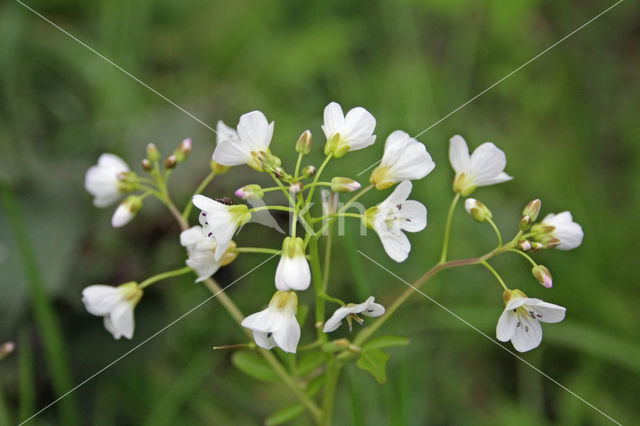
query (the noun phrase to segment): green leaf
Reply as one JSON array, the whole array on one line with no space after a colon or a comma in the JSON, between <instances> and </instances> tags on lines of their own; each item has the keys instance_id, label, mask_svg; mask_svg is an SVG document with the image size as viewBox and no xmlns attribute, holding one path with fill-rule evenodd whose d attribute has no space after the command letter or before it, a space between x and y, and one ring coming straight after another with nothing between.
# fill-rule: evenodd
<instances>
[{"instance_id":1,"label":"green leaf","mask_svg":"<svg viewBox=\"0 0 640 426\"><path fill-rule=\"evenodd\" d=\"M386 382L386 364L390 356L390 355L378 349L369 349L363 351L357 362L357 366L362 369L369 372L374 377L378 383L382 384Z\"/></svg>"},{"instance_id":2,"label":"green leaf","mask_svg":"<svg viewBox=\"0 0 640 426\"><path fill-rule=\"evenodd\" d=\"M281 380L278 376L264 359L257 353L249 351L239 351L233 354L232 361L233 365L240 370L250 376L259 380L270 382L277 382Z\"/></svg>"},{"instance_id":3,"label":"green leaf","mask_svg":"<svg viewBox=\"0 0 640 426\"><path fill-rule=\"evenodd\" d=\"M309 374L312 372L326 361L326 355L321 352L312 352L302 357L298 364L297 371L299 375L304 376Z\"/></svg>"},{"instance_id":4,"label":"green leaf","mask_svg":"<svg viewBox=\"0 0 640 426\"><path fill-rule=\"evenodd\" d=\"M301 329L303 328L306 322L306 320L308 316L309 310L309 306L307 305L299 305L298 308L297 315L297 319Z\"/></svg>"},{"instance_id":5,"label":"green leaf","mask_svg":"<svg viewBox=\"0 0 640 426\"><path fill-rule=\"evenodd\" d=\"M399 336L381 336L371 340L362 347L364 351L372 349L380 349L388 347L403 346L407 346L411 341L407 338Z\"/></svg>"},{"instance_id":6,"label":"green leaf","mask_svg":"<svg viewBox=\"0 0 640 426\"><path fill-rule=\"evenodd\" d=\"M294 404L292 405L286 406L280 409L268 418L266 419L265 424L268 426L279 425L292 420L299 416L303 413L305 409L302 404Z\"/></svg>"}]
</instances>

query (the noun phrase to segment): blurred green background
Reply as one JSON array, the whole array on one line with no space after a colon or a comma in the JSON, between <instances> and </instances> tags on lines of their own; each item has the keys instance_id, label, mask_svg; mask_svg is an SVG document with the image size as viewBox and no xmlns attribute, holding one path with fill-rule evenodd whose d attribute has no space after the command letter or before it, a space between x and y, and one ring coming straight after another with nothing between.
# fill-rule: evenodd
<instances>
[{"instance_id":1,"label":"blurred green background","mask_svg":"<svg viewBox=\"0 0 640 426\"><path fill-rule=\"evenodd\" d=\"M84 174L102 152L114 152L136 169L149 141L168 154L186 136L195 140L193 156L173 174L172 189L181 206L206 172L216 135L14 1L0 4L0 342L15 341L19 348L0 364L0 425L25 419L211 295L189 275L152 286L136 310L136 329L133 341L114 341L97 318L86 313L79 298L83 287L93 283L118 284L182 266L185 252L177 245L179 229L159 203L149 201L134 222L116 231L109 226L112 209L97 210L83 187ZM380 157L385 136L397 128L417 134L612 4L604 1L490 1L450 0L261 2L257 1L28 1L29 5L210 125L221 119L234 127L240 114L259 108L276 124L272 149L292 168L294 141L308 127L316 137L311 163L321 162L323 107L335 99L347 109L361 104L376 116L378 143L330 165L329 172L352 177ZM357 222L346 237L336 238L330 292L354 302L373 294L385 305L407 287L356 253L358 247L410 282L419 277L439 256L452 175L447 159L448 137L460 132L472 147L490 139L506 152L512 182L478 190L474 195L490 207L505 236L513 235L523 205L537 196L543 200L543 214L570 209L586 233L582 247L570 252L545 252L536 257L554 273L554 288L548 291L534 281L524 260L506 254L493 262L511 286L569 309L565 322L545 326L542 346L522 357L625 425L639 421L640 346L637 274L639 187L640 8L628 0L420 137L438 165L430 177L415 183L412 196L429 207L429 227L412 238L411 258L399 266L387 258L375 234L359 238ZM609 424L608 420L421 296L415 296L382 331L411 338L410 347L391 349L387 384L380 386L366 373L349 365L339 385L335 424L506 424ZM259 383L231 367L231 351L212 351L212 346L244 342L245 336L214 299L31 421L35 424L258 424L292 397L280 384ZM424 290L490 336L503 306L500 289L491 275L479 266L440 273ZM274 260L233 286L229 293L246 314L261 309L273 292ZM473 222L459 207L454 221L452 257L479 255L496 244L490 228ZM206 194L220 197L247 183L268 182L245 167L216 179ZM278 248L282 237L275 231L250 223L238 238L240 244ZM265 258L245 254L215 276L225 286ZM386 197L387 191L366 196L369 205ZM312 330L307 324L301 342L312 341ZM311 303L311 294L302 294L300 303Z\"/></svg>"}]
</instances>

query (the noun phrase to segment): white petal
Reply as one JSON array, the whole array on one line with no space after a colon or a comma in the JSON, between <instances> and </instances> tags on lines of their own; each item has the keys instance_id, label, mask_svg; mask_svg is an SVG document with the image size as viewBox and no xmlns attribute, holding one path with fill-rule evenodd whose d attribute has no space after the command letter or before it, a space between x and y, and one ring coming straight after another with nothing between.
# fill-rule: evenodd
<instances>
[{"instance_id":1,"label":"white petal","mask_svg":"<svg viewBox=\"0 0 640 426\"><path fill-rule=\"evenodd\" d=\"M480 145L472 154L469 163L468 172L474 179L476 185L483 186L495 183L493 180L502 173L506 165L506 157L503 151L498 148L491 142L487 142Z\"/></svg>"},{"instance_id":2,"label":"white petal","mask_svg":"<svg viewBox=\"0 0 640 426\"><path fill-rule=\"evenodd\" d=\"M120 335L128 339L133 338L134 326L134 319L133 310L134 308L132 304L127 302L122 302L113 310L109 316L109 320L112 330L110 330L116 339L118 339Z\"/></svg>"},{"instance_id":3,"label":"white petal","mask_svg":"<svg viewBox=\"0 0 640 426\"><path fill-rule=\"evenodd\" d=\"M269 146L272 137L274 124L268 122L264 114L259 111L252 111L241 116L238 125L238 135L244 147L251 151L255 151L266 150Z\"/></svg>"},{"instance_id":4,"label":"white petal","mask_svg":"<svg viewBox=\"0 0 640 426\"><path fill-rule=\"evenodd\" d=\"M127 204L123 202L117 208L114 212L111 221L112 227L117 228L121 227L125 225L131 221L135 216L135 214L131 212L131 208Z\"/></svg>"},{"instance_id":5,"label":"white petal","mask_svg":"<svg viewBox=\"0 0 640 426\"><path fill-rule=\"evenodd\" d=\"M269 333L254 330L253 333L254 339L257 345L262 348L269 350L276 346L277 346L272 336L269 336Z\"/></svg>"},{"instance_id":6,"label":"white petal","mask_svg":"<svg viewBox=\"0 0 640 426\"><path fill-rule=\"evenodd\" d=\"M486 186L500 183L508 181L513 179L513 177L503 172L502 172L492 178L489 178L483 179L481 183L475 183L479 186Z\"/></svg>"},{"instance_id":7,"label":"white petal","mask_svg":"<svg viewBox=\"0 0 640 426\"><path fill-rule=\"evenodd\" d=\"M252 160L251 152L245 148L240 142L235 142L224 140L217 145L212 156L212 160L217 163L226 166L236 166L244 164Z\"/></svg>"},{"instance_id":8,"label":"white petal","mask_svg":"<svg viewBox=\"0 0 640 426\"><path fill-rule=\"evenodd\" d=\"M549 323L557 323L562 321L565 317L566 312L566 308L561 306L542 301L543 300L535 299L537 301L528 303L528 304L534 312L538 321Z\"/></svg>"},{"instance_id":9,"label":"white petal","mask_svg":"<svg viewBox=\"0 0 640 426\"><path fill-rule=\"evenodd\" d=\"M297 347L300 337L301 332L300 327L294 314L285 318L279 325L277 329L273 332L272 336L277 345L286 352L292 353L296 353Z\"/></svg>"},{"instance_id":10,"label":"white petal","mask_svg":"<svg viewBox=\"0 0 640 426\"><path fill-rule=\"evenodd\" d=\"M450 140L449 157L453 170L457 173L462 173L467 171L469 164L470 157L468 147L464 139L458 135L454 135Z\"/></svg>"},{"instance_id":11,"label":"white petal","mask_svg":"<svg viewBox=\"0 0 640 426\"><path fill-rule=\"evenodd\" d=\"M350 307L342 307L337 309L334 313L325 323L323 330L324 333L328 333L333 331L337 329L340 325L343 319L351 313Z\"/></svg>"},{"instance_id":12,"label":"white petal","mask_svg":"<svg viewBox=\"0 0 640 426\"><path fill-rule=\"evenodd\" d=\"M539 300L539 299L526 298L520 297L513 297L507 304L505 310L509 310L511 311L525 304L527 304Z\"/></svg>"},{"instance_id":13,"label":"white petal","mask_svg":"<svg viewBox=\"0 0 640 426\"><path fill-rule=\"evenodd\" d=\"M404 181L399 184L384 202L394 205L400 204L406 201L412 189L412 185L410 181Z\"/></svg>"},{"instance_id":14,"label":"white petal","mask_svg":"<svg viewBox=\"0 0 640 426\"><path fill-rule=\"evenodd\" d=\"M276 271L275 282L277 289L283 291L293 290L300 291L306 290L309 287L311 279L309 264L304 256L297 256L293 258L283 255L280 260Z\"/></svg>"},{"instance_id":15,"label":"white petal","mask_svg":"<svg viewBox=\"0 0 640 426\"><path fill-rule=\"evenodd\" d=\"M241 323L242 327L248 328L255 331L262 331L266 332L269 330L266 326L266 319L268 319L269 313L269 307L259 312L249 315Z\"/></svg>"},{"instance_id":16,"label":"white petal","mask_svg":"<svg viewBox=\"0 0 640 426\"><path fill-rule=\"evenodd\" d=\"M117 287L105 285L91 285L82 290L82 300L88 312L93 315L100 316L104 316L114 309L117 304L121 302L122 297Z\"/></svg>"},{"instance_id":17,"label":"white petal","mask_svg":"<svg viewBox=\"0 0 640 426\"><path fill-rule=\"evenodd\" d=\"M507 342L513 337L515 330L517 322L517 315L513 311L505 309L501 315L498 321L496 328L496 335L497 339L503 342Z\"/></svg>"},{"instance_id":18,"label":"white petal","mask_svg":"<svg viewBox=\"0 0 640 426\"><path fill-rule=\"evenodd\" d=\"M517 324L511 341L515 349L521 352L525 352L535 348L541 343L542 337L542 328L539 322L530 318L529 316L522 315L518 315L519 325Z\"/></svg>"},{"instance_id":19,"label":"white petal","mask_svg":"<svg viewBox=\"0 0 640 426\"><path fill-rule=\"evenodd\" d=\"M356 107L349 111L345 118L341 136L342 136L347 140L351 151L364 148L374 143L376 139L372 135L376 125L376 121L372 114L362 107Z\"/></svg>"},{"instance_id":20,"label":"white petal","mask_svg":"<svg viewBox=\"0 0 640 426\"><path fill-rule=\"evenodd\" d=\"M192 246L197 244L201 242L204 238L202 227L198 226L194 226L180 233L180 244L185 247Z\"/></svg>"},{"instance_id":21,"label":"white petal","mask_svg":"<svg viewBox=\"0 0 640 426\"><path fill-rule=\"evenodd\" d=\"M405 234L400 231L378 231L379 237L388 256L395 261L400 263L406 260L411 249L411 244Z\"/></svg>"},{"instance_id":22,"label":"white petal","mask_svg":"<svg viewBox=\"0 0 640 426\"><path fill-rule=\"evenodd\" d=\"M121 339L122 335L119 330L115 328L111 320L110 319L109 315L105 315L103 319L103 324L106 330L111 333L116 340Z\"/></svg>"},{"instance_id":23,"label":"white petal","mask_svg":"<svg viewBox=\"0 0 640 426\"><path fill-rule=\"evenodd\" d=\"M324 110L324 124L322 128L326 138L329 139L335 134L341 131L344 124L344 115L341 107L337 102L332 102L326 106Z\"/></svg>"},{"instance_id":24,"label":"white petal","mask_svg":"<svg viewBox=\"0 0 640 426\"><path fill-rule=\"evenodd\" d=\"M415 180L424 178L427 175L435 168L435 164L427 151L425 146L422 143L416 142L410 145L394 166L393 169L394 176L396 181L405 180Z\"/></svg>"},{"instance_id":25,"label":"white petal","mask_svg":"<svg viewBox=\"0 0 640 426\"><path fill-rule=\"evenodd\" d=\"M206 212L221 211L226 211L226 207L225 205L214 200L208 197L198 194L193 196L192 203L199 209Z\"/></svg>"},{"instance_id":26,"label":"white petal","mask_svg":"<svg viewBox=\"0 0 640 426\"><path fill-rule=\"evenodd\" d=\"M125 161L119 157L113 154L109 153L104 153L99 157L98 161L98 165L101 167L107 168L116 174L122 172L129 171L129 167Z\"/></svg>"},{"instance_id":27,"label":"white petal","mask_svg":"<svg viewBox=\"0 0 640 426\"><path fill-rule=\"evenodd\" d=\"M217 145L224 141L227 141L236 143L239 138L237 132L233 129L229 127L220 119L217 124L216 132L217 136Z\"/></svg>"},{"instance_id":28,"label":"white petal","mask_svg":"<svg viewBox=\"0 0 640 426\"><path fill-rule=\"evenodd\" d=\"M362 310L358 312L366 316L373 317L377 317L383 315L385 312L385 307L380 304L374 302L375 298L371 296L361 305L364 305Z\"/></svg>"},{"instance_id":29,"label":"white petal","mask_svg":"<svg viewBox=\"0 0 640 426\"><path fill-rule=\"evenodd\" d=\"M399 224L402 229L409 232L418 232L423 230L427 224L427 208L421 203L414 200L408 200L401 204L401 208L398 216L400 217Z\"/></svg>"}]
</instances>

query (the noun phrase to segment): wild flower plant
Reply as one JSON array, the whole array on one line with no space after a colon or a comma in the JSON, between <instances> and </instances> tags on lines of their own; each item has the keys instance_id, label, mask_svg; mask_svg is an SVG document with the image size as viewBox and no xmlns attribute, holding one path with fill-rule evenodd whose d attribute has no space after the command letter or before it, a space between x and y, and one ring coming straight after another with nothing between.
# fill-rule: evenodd
<instances>
[{"instance_id":1,"label":"wild flower plant","mask_svg":"<svg viewBox=\"0 0 640 426\"><path fill-rule=\"evenodd\" d=\"M525 206L515 236L505 243L488 206L475 199L467 197L463 207L475 221L491 225L499 243L493 250L473 258L448 260L452 217L459 199L471 195L477 188L512 180L505 172L506 155L492 143L486 141L471 154L463 137L455 135L450 141L449 158L455 174L452 187L455 195L448 211L442 251L438 262L385 308L371 296L363 303L347 303L334 295L330 278L331 244L335 221L354 218L376 232L388 257L402 263L411 253L410 233L421 232L427 225L427 208L419 201L409 199L413 181L425 178L436 166L425 145L398 129L386 138L383 156L364 189L357 181L343 176L323 177L327 164L375 144L375 118L361 106L350 110L345 116L339 104L332 102L324 109L324 159L317 169L313 166L301 167L304 157L312 152L312 132L306 129L295 144L298 155L294 169L287 169L271 150L274 127L260 110L241 115L236 131L219 121L217 145L212 156L211 171L195 191L191 201L181 212L172 201L167 185L174 168L187 159L192 146L188 138L161 164L159 150L151 143L141 164L146 176L133 173L125 162L113 154L103 154L86 175L85 187L94 197L95 206L105 208L126 195L111 219L114 227L121 227L133 219L147 197L155 197L167 206L182 230L176 241L186 248L186 267L156 275L140 282L128 282L119 286L93 285L83 289L83 301L90 314L103 317L105 327L116 339L134 336L134 307L142 301L145 288L161 280L193 272L197 282L203 282L256 343L234 345L238 367L252 377L261 377L265 367L280 379L300 401L299 405L282 409L274 415L280 422L307 412L317 424L330 424L336 388L343 365L353 360L382 384L386 378L387 347L407 345L408 339L395 336L373 337L383 323L393 316L410 295L441 270L470 265L482 265L494 274L503 291L504 310L497 323L496 336L499 341L511 341L515 349L524 353L540 345L542 337L541 322L556 323L565 317L565 308L526 295L519 289L510 289L488 260L505 253L516 253L532 265L532 275L544 288L552 288L552 274L529 255L545 248L571 249L580 245L584 234L569 212L549 215L537 222L542 203L536 199ZM211 277L238 257L252 252L280 257L274 280L274 294L265 309L245 317ZM210 197L202 194L212 179L244 164L271 177L275 185L267 188L251 182L234 192L239 200ZM272 247L239 247L232 239L250 220L279 229L277 222L264 213L283 210L291 216L284 239ZM299 306L297 292L311 291L315 295L314 333L303 331L307 311ZM346 320L352 333L352 321L365 325L352 339L332 339L330 334ZM363 195L374 189L391 192L378 204L367 208L359 203ZM275 348L291 354L303 352L299 360L294 355L286 366L270 350ZM285 196L286 205L264 203L275 193ZM199 225L192 224L191 212L194 206L199 210ZM321 211L311 208L319 192ZM338 306L330 316L326 310L326 303ZM320 256L319 241L325 239L325 254ZM359 206L359 213L347 211ZM342 204L338 197L349 197Z\"/></svg>"}]
</instances>

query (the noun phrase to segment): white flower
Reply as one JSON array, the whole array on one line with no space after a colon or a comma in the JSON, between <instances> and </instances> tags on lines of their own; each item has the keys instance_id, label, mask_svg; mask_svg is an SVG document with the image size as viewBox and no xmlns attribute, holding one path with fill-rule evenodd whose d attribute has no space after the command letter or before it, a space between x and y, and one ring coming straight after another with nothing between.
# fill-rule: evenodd
<instances>
[{"instance_id":1,"label":"white flower","mask_svg":"<svg viewBox=\"0 0 640 426\"><path fill-rule=\"evenodd\" d=\"M228 166L234 166L246 164L259 171L263 170L259 156L269 153L269 147L273 133L274 127L274 122L269 123L263 113L259 111L252 111L241 116L237 128L237 132L225 125L222 121L218 122L217 130L218 134L217 144L212 157L213 161L221 165Z\"/></svg>"},{"instance_id":2,"label":"white flower","mask_svg":"<svg viewBox=\"0 0 640 426\"><path fill-rule=\"evenodd\" d=\"M142 206L142 201L140 197L136 196L128 196L118 207L114 212L112 218L111 223L114 228L118 228L123 226L130 222L136 215Z\"/></svg>"},{"instance_id":3,"label":"white flower","mask_svg":"<svg viewBox=\"0 0 640 426\"><path fill-rule=\"evenodd\" d=\"M264 310L253 314L247 317L242 321L241 325L252 330L256 344L261 347L266 349L270 349L277 346L286 352L295 353L300 336L300 327L296 319L297 307L297 296L295 292L291 291L277 291L272 298L268 307Z\"/></svg>"},{"instance_id":4,"label":"white flower","mask_svg":"<svg viewBox=\"0 0 640 426\"><path fill-rule=\"evenodd\" d=\"M572 216L569 210L558 214L548 214L539 224L533 225L532 232L540 232L536 239L549 247L554 247L563 250L570 250L581 245L584 234L581 226L577 223L573 222Z\"/></svg>"},{"instance_id":5,"label":"white flower","mask_svg":"<svg viewBox=\"0 0 640 426\"><path fill-rule=\"evenodd\" d=\"M388 188L401 181L406 180L411 180L422 179L435 168L435 164L423 144L411 137L405 132L400 130L396 130L387 137L385 144L384 153L380 164L373 172L370 178L370 183L375 184L376 188L380 190Z\"/></svg>"},{"instance_id":6,"label":"white flower","mask_svg":"<svg viewBox=\"0 0 640 426\"><path fill-rule=\"evenodd\" d=\"M367 210L363 218L365 224L376 231L388 255L397 262L402 262L407 258L411 249L411 245L408 238L402 231L417 232L423 230L427 224L427 208L419 202L414 200L407 200L412 188L411 181L402 181L395 189L389 197L377 206L372 207Z\"/></svg>"},{"instance_id":7,"label":"white flower","mask_svg":"<svg viewBox=\"0 0 640 426\"><path fill-rule=\"evenodd\" d=\"M203 227L205 235L209 238L215 238L216 243L215 254L215 259L220 260L230 244L232 236L239 227L247 223L251 218L251 213L249 213L246 205L226 205L211 199L205 196L197 194L193 196L193 204L202 211L199 218L200 223Z\"/></svg>"},{"instance_id":8,"label":"white flower","mask_svg":"<svg viewBox=\"0 0 640 426\"><path fill-rule=\"evenodd\" d=\"M522 292L518 290L507 290L504 292L505 308L497 323L496 332L497 339L503 342L511 340L514 348L520 352L526 352L536 347L541 343L542 337L542 328L539 322L556 323L562 321L565 316L566 308L553 304L545 302L539 299L529 298Z\"/></svg>"},{"instance_id":9,"label":"white flower","mask_svg":"<svg viewBox=\"0 0 640 426\"><path fill-rule=\"evenodd\" d=\"M120 158L114 154L104 153L99 157L97 165L91 167L87 172L85 176L85 189L94 196L93 204L97 207L106 207L118 200L122 196L123 192L127 192L128 190L122 181L123 175L129 171L128 165Z\"/></svg>"},{"instance_id":10,"label":"white flower","mask_svg":"<svg viewBox=\"0 0 640 426\"><path fill-rule=\"evenodd\" d=\"M202 281L213 275L222 266L229 264L237 257L237 253L227 250L219 260L215 259L216 241L214 238L210 238L203 234L203 229L199 226L195 226L184 231L180 235L180 244L186 248L189 256L185 263L194 270L195 270L198 276L196 282ZM235 244L232 240L229 245L229 248L234 248Z\"/></svg>"},{"instance_id":11,"label":"white flower","mask_svg":"<svg viewBox=\"0 0 640 426\"><path fill-rule=\"evenodd\" d=\"M82 300L88 312L93 315L104 317L104 326L112 334L115 339L119 339L123 336L128 339L132 338L134 330L134 317L133 313L135 307L143 295L142 289L134 282L130 282L117 287L106 285L92 285L85 288L82 293Z\"/></svg>"},{"instance_id":12,"label":"white flower","mask_svg":"<svg viewBox=\"0 0 640 426\"><path fill-rule=\"evenodd\" d=\"M454 179L453 188L455 192L459 192L463 196L469 196L478 186L485 186L504 182L512 179L512 177L503 172L506 165L506 157L503 151L498 148L491 142L487 142L480 145L470 156L467 144L461 136L455 135L450 140L449 158L452 166L456 174Z\"/></svg>"},{"instance_id":13,"label":"white flower","mask_svg":"<svg viewBox=\"0 0 640 426\"><path fill-rule=\"evenodd\" d=\"M276 271L275 280L276 289L283 291L292 290L302 291L309 287L311 279L311 272L305 254L304 241L300 238L286 237L283 242L281 257Z\"/></svg>"},{"instance_id":14,"label":"white flower","mask_svg":"<svg viewBox=\"0 0 640 426\"><path fill-rule=\"evenodd\" d=\"M358 304L349 304L337 309L331 317L326 322L323 329L323 333L328 333L337 329L341 324L342 320L346 318L348 322L350 332L352 328L351 320L353 319L362 324L363 320L356 315L360 314L371 317L377 317L383 315L385 312L385 308L381 305L377 303L374 303L375 298L371 295L364 303Z\"/></svg>"},{"instance_id":15,"label":"white flower","mask_svg":"<svg viewBox=\"0 0 640 426\"><path fill-rule=\"evenodd\" d=\"M365 148L371 145L375 142L376 137L373 133L376 123L376 121L372 114L362 107L357 107L350 110L345 117L341 107L338 103L332 102L324 108L324 122L322 129L327 139L324 151L326 155L333 153L335 158L340 158L348 152Z\"/></svg>"}]
</instances>

